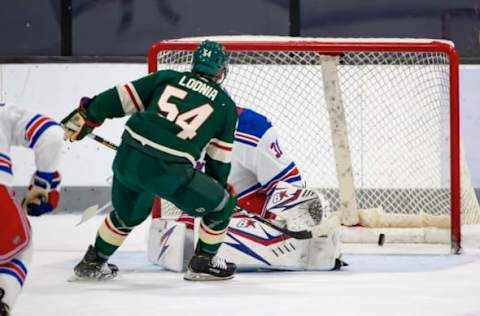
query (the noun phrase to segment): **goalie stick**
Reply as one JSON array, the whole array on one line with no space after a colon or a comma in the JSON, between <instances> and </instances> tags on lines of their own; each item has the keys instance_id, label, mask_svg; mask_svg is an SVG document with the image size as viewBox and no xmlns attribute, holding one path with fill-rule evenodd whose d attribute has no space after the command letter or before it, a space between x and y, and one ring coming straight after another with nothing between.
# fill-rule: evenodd
<instances>
[{"instance_id":1,"label":"goalie stick","mask_svg":"<svg viewBox=\"0 0 480 316\"><path fill-rule=\"evenodd\" d=\"M245 215L258 221L286 235L295 239L309 239L317 237L323 237L327 235L329 231L340 225L339 218L334 214L324 221L319 224L315 226L310 230L292 231L288 229L275 224L268 220L247 210L241 208L241 210ZM118 146L99 136L92 133L87 136L96 141L113 150L117 150Z\"/></svg>"},{"instance_id":2,"label":"goalie stick","mask_svg":"<svg viewBox=\"0 0 480 316\"><path fill-rule=\"evenodd\" d=\"M243 214L250 218L254 219L286 235L295 239L309 239L313 238L312 232L308 230L296 231L291 231L285 228L278 226L275 224L255 214L254 214L242 209L241 212Z\"/></svg>"},{"instance_id":3,"label":"goalie stick","mask_svg":"<svg viewBox=\"0 0 480 316\"><path fill-rule=\"evenodd\" d=\"M280 226L260 216L250 212L247 210L242 209L241 211L247 216L256 220L286 235L295 239L307 239L323 237L327 237L329 233L336 228L340 227L340 222L339 213L335 213L317 225L312 227L311 230L307 230L293 231L286 228Z\"/></svg>"}]
</instances>

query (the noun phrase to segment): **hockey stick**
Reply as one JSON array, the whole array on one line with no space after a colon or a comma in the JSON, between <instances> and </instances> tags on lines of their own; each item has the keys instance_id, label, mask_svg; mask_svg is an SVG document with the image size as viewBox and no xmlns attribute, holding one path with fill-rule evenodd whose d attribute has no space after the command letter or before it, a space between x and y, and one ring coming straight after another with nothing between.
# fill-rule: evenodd
<instances>
[{"instance_id":1,"label":"hockey stick","mask_svg":"<svg viewBox=\"0 0 480 316\"><path fill-rule=\"evenodd\" d=\"M106 203L106 204L99 208L98 205L94 205L89 207L82 212L82 216L81 220L74 226L78 226L81 224L87 221L92 218L99 213L104 210L111 206L113 204L110 202Z\"/></svg>"},{"instance_id":2,"label":"hockey stick","mask_svg":"<svg viewBox=\"0 0 480 316\"><path fill-rule=\"evenodd\" d=\"M75 226L78 226L89 220L102 211L106 209L112 205L111 202L106 203L106 204L99 208L99 206L97 205L93 205L89 207L82 212L82 216L80 220ZM117 150L118 146L95 134L88 134L87 136L92 139L113 150Z\"/></svg>"},{"instance_id":3,"label":"hockey stick","mask_svg":"<svg viewBox=\"0 0 480 316\"><path fill-rule=\"evenodd\" d=\"M118 146L97 135L95 134L90 133L89 135L88 133L88 137L96 141L109 148L113 150L117 150L118 148Z\"/></svg>"},{"instance_id":4,"label":"hockey stick","mask_svg":"<svg viewBox=\"0 0 480 316\"><path fill-rule=\"evenodd\" d=\"M313 238L312 232L308 230L296 231L292 231L285 228L277 225L260 216L250 212L244 209L240 211L248 217L256 220L271 228L272 228L286 235L295 239L309 239Z\"/></svg>"},{"instance_id":5,"label":"hockey stick","mask_svg":"<svg viewBox=\"0 0 480 316\"><path fill-rule=\"evenodd\" d=\"M258 221L286 235L295 239L310 239L316 237L321 237L326 235L332 229L337 225L338 218L335 216L331 216L331 218L335 218L336 221L331 220L330 218L311 228L313 229L311 230L292 231L286 228L279 226L260 216L256 214L252 213L244 209L240 209L245 215ZM117 150L118 146L112 143L97 135L93 134L88 134L89 137L94 140L113 150Z\"/></svg>"},{"instance_id":6,"label":"hockey stick","mask_svg":"<svg viewBox=\"0 0 480 316\"><path fill-rule=\"evenodd\" d=\"M325 220L324 220L317 225L312 227L311 230L292 231L288 229L275 224L268 220L256 214L252 213L247 210L243 209L238 209L248 217L256 220L286 235L295 239L308 239L322 237L326 237L331 231L336 229L340 227L340 223L339 214L335 213L330 216Z\"/></svg>"},{"instance_id":7,"label":"hockey stick","mask_svg":"<svg viewBox=\"0 0 480 316\"><path fill-rule=\"evenodd\" d=\"M92 218L99 213L104 210L111 206L112 204L113 203L109 202L99 208L98 205L94 205L89 207L82 212L82 216L81 220L74 226L78 226ZM117 150L118 146L95 134L90 134L86 135L92 139L113 150Z\"/></svg>"},{"instance_id":8,"label":"hockey stick","mask_svg":"<svg viewBox=\"0 0 480 316\"><path fill-rule=\"evenodd\" d=\"M107 140L102 137L92 133L88 134L86 136L96 141L109 148L113 150L117 150L118 148L118 146ZM68 129L72 131L76 131L74 127L70 127L70 126L68 123L65 125L62 124L63 127Z\"/></svg>"}]
</instances>

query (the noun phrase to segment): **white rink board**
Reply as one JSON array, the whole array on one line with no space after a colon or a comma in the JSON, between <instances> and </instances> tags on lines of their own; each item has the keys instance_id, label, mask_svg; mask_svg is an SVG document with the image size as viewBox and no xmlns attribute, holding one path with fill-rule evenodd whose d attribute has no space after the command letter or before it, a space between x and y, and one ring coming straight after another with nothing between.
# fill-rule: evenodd
<instances>
[{"instance_id":1,"label":"white rink board","mask_svg":"<svg viewBox=\"0 0 480 316\"><path fill-rule=\"evenodd\" d=\"M42 113L58 120L65 116L78 105L80 98L84 96L92 96L117 84L133 80L146 74L146 65L140 64L24 64L15 65L0 65L1 80L0 87L0 101L28 108L33 111ZM86 140L80 143L66 144L59 168L63 178L62 186L104 186L108 185L106 181L111 175L111 165L114 155L113 151L91 140ZM27 150L17 149L11 153L15 177L14 185L25 185L29 180L34 168L33 156ZM100 128L95 131L115 143L119 143L125 119L119 119L114 121L108 121Z\"/></svg>"},{"instance_id":2,"label":"white rink board","mask_svg":"<svg viewBox=\"0 0 480 316\"><path fill-rule=\"evenodd\" d=\"M59 120L78 104L78 100L83 96L91 96L116 84L135 79L146 74L146 64L83 64L16 64L0 65L0 101L29 108L37 112L41 112ZM106 180L111 174L111 164L114 153L89 139L79 144L70 145L66 147L60 168L63 175L64 186L75 185L83 185L98 186L107 185ZM477 166L476 158L480 158L480 149L476 140L480 132L480 116L477 105L478 100L476 87L480 76L480 67L468 66L461 73L461 108L468 112L462 112L462 123L467 123L462 129L462 138L465 144L466 156L472 171L472 178L475 187L480 187L480 170ZM15 185L25 185L34 169L32 156L21 150L15 150L12 155L14 161ZM98 129L97 133L115 142L119 142L124 120L120 119L115 122L108 122L102 127ZM398 141L409 141L409 135L390 135ZM78 165L88 166L88 173L79 168L71 168ZM326 182L332 182L334 177L327 177ZM366 112L376 110L366 108ZM462 73L467 74L464 81ZM371 165L370 170L374 170L375 166ZM432 161L438 159L433 156ZM282 131L283 134L291 131ZM279 99L277 104L282 104ZM448 177L443 180L448 182Z\"/></svg>"}]
</instances>

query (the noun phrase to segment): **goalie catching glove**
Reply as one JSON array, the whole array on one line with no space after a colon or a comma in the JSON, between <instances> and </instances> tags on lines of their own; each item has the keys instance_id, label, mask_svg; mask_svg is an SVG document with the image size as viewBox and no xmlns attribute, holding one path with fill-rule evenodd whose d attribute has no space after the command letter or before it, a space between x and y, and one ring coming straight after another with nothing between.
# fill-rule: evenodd
<instances>
[{"instance_id":1,"label":"goalie catching glove","mask_svg":"<svg viewBox=\"0 0 480 316\"><path fill-rule=\"evenodd\" d=\"M275 220L285 225L288 230L295 231L299 231L307 229L320 224L329 214L330 210L328 202L321 194L313 190L305 188L298 188L286 182L280 182L270 196L265 208L271 213L275 215Z\"/></svg>"},{"instance_id":2,"label":"goalie catching glove","mask_svg":"<svg viewBox=\"0 0 480 316\"><path fill-rule=\"evenodd\" d=\"M71 142L83 139L87 135L91 133L93 129L101 125L101 123L95 123L88 119L87 111L90 104L92 103L93 99L87 97L83 97L80 101L80 104L78 108L74 110L61 121L65 132L65 139L71 141Z\"/></svg>"},{"instance_id":3,"label":"goalie catching glove","mask_svg":"<svg viewBox=\"0 0 480 316\"><path fill-rule=\"evenodd\" d=\"M41 172L37 171L33 176L26 195L22 204L26 209L28 214L32 216L39 216L45 213L51 212L53 210L57 207L60 197L59 187L61 180L60 174L56 172L51 173L47 172Z\"/></svg>"}]
</instances>

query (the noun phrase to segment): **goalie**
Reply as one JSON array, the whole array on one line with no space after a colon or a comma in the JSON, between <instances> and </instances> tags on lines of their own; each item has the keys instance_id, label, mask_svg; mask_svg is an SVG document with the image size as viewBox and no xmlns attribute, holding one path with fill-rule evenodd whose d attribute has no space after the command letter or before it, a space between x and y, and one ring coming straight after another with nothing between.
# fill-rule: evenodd
<instances>
[{"instance_id":1,"label":"goalie","mask_svg":"<svg viewBox=\"0 0 480 316\"><path fill-rule=\"evenodd\" d=\"M267 269L276 270L327 270L338 269L344 264L340 259L339 228L331 218L329 231L323 237L304 240L293 239L264 224L247 216L242 210L257 214L292 231L304 230L325 223L329 214L328 201L318 192L305 188L303 179L296 165L280 147L275 129L266 117L250 109L238 108L239 117L233 149L232 166L229 180L238 192L238 201L237 212L231 219L225 239L219 253L227 258L236 262L240 269L245 270ZM173 208L173 205L157 200L152 213L153 219L150 228L148 246L148 257L150 261L167 269L180 272L185 270L187 261L194 249L196 231L194 218L183 213L175 220L165 214L165 208ZM197 168L202 168L202 164L198 163Z\"/></svg>"}]
</instances>

